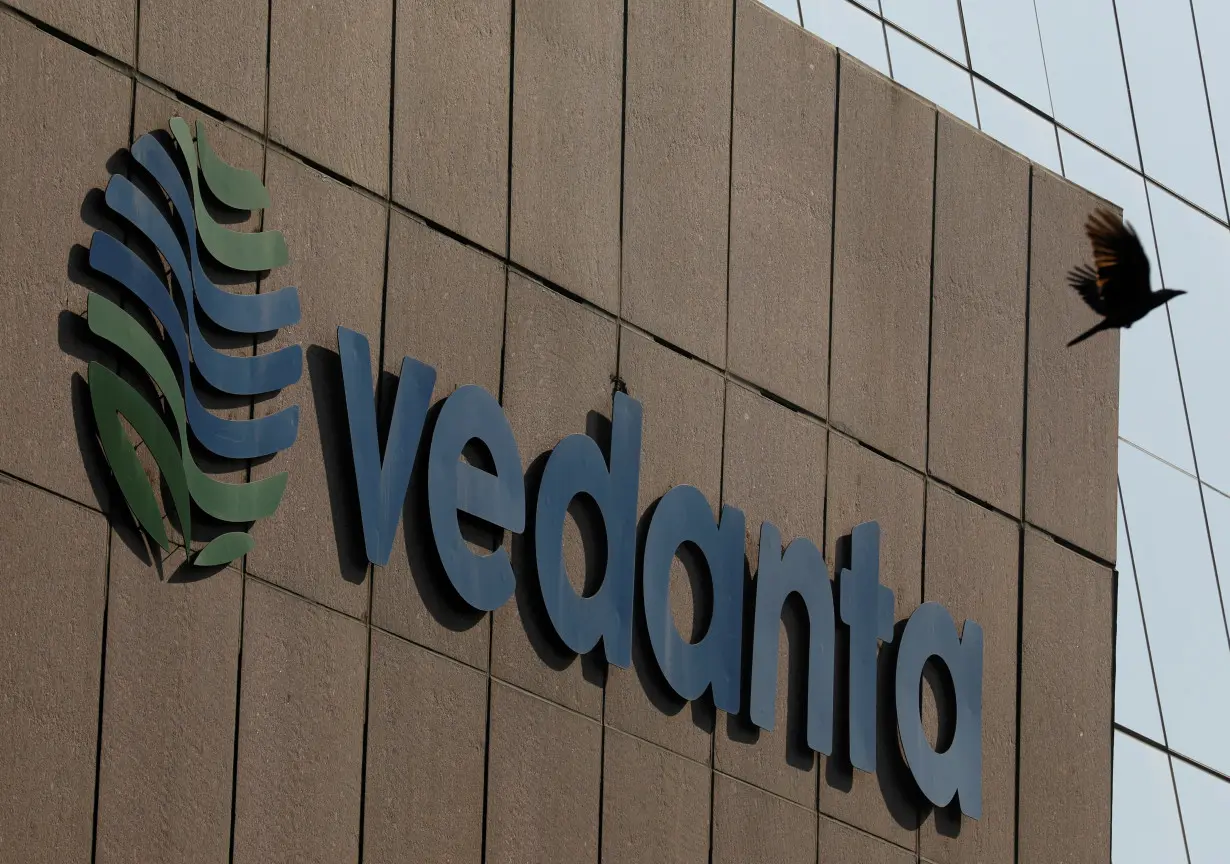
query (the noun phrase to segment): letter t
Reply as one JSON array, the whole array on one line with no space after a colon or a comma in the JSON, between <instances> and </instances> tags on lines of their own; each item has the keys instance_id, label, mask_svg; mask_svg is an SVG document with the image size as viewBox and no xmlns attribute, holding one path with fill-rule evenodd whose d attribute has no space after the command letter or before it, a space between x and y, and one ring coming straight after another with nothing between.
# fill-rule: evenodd
<instances>
[{"instance_id":1,"label":"letter t","mask_svg":"<svg viewBox=\"0 0 1230 864\"><path fill-rule=\"evenodd\" d=\"M893 642L894 596L892 590L879 584L879 550L880 530L876 522L857 525L852 531L850 568L840 571L840 618L849 628L849 754L852 765L868 773L876 771L877 707L877 663L879 640Z\"/></svg>"}]
</instances>

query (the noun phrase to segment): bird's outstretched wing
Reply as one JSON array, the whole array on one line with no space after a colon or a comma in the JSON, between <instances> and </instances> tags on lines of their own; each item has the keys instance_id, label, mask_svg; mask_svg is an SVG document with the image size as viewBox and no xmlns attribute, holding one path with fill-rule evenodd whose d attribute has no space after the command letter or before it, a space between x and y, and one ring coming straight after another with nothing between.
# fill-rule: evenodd
<instances>
[{"instance_id":1,"label":"bird's outstretched wing","mask_svg":"<svg viewBox=\"0 0 1230 864\"><path fill-rule=\"evenodd\" d=\"M1096 270L1087 265L1081 265L1069 271L1067 279L1068 283L1094 312L1102 315L1106 315L1106 307L1101 288L1098 282Z\"/></svg>"},{"instance_id":2,"label":"bird's outstretched wing","mask_svg":"<svg viewBox=\"0 0 1230 864\"><path fill-rule=\"evenodd\" d=\"M1091 215L1086 224L1086 233L1092 245L1096 272L1096 285L1104 303L1113 306L1119 301L1130 301L1131 297L1148 295L1150 288L1150 264L1140 241L1133 228L1111 211L1101 208Z\"/></svg>"}]
</instances>

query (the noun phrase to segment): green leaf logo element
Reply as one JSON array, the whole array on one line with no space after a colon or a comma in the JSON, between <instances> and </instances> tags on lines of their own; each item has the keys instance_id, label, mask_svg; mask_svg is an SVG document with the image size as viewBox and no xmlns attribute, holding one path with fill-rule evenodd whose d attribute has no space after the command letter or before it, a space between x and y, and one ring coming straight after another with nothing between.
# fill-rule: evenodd
<instances>
[{"instance_id":1,"label":"green leaf logo element","mask_svg":"<svg viewBox=\"0 0 1230 864\"><path fill-rule=\"evenodd\" d=\"M269 194L255 174L225 164L212 149L200 122L195 139L183 119L171 118L173 148L146 134L132 146L134 161L148 172L167 199L161 208L125 177L113 176L106 193L107 205L155 246L172 271L169 280L109 234L96 231L91 245L90 264L128 291L125 300L143 306L161 327L157 336L131 314L99 294L89 296L87 311L89 329L142 371L161 397L165 411L155 407L133 386L100 362L89 364L88 385L101 448L127 504L139 524L162 549L171 548L158 499L120 419L124 419L149 450L165 482L187 548L192 549L194 508L223 523L247 524L272 515L280 504L289 476L284 472L258 481L229 483L203 473L190 448L190 436L206 449L223 458L248 459L269 455L290 446L297 434L298 406L248 420L225 420L205 410L197 395L197 375L216 391L237 396L272 392L295 383L302 374L302 349L297 345L249 358L223 354L203 340L197 318L198 309L218 327L240 333L268 332L299 321L298 290L291 288L254 295L232 294L211 283L202 266L203 252L228 269L251 273L273 269L287 262L286 242L278 231L238 232L219 225L204 205L203 186L223 205L239 211L261 210L269 205ZM222 566L250 552L255 542L245 529L223 532L192 556L199 566ZM175 228L163 213L173 213Z\"/></svg>"},{"instance_id":2,"label":"green leaf logo element","mask_svg":"<svg viewBox=\"0 0 1230 864\"><path fill-rule=\"evenodd\" d=\"M208 158L198 160L197 150L185 121L177 117L170 121L172 133L185 159L192 188L198 232L207 249L222 264L241 271L257 271L271 269L286 264L289 256L282 236L275 232L244 233L232 231L219 225L208 212L203 204L198 177L198 166L210 165L202 173L211 192L222 202L239 210L264 209L247 205L268 201L267 192L255 175L226 165L220 161L206 143L201 148L202 153L208 152ZM203 124L197 123L198 140L205 141Z\"/></svg>"}]
</instances>

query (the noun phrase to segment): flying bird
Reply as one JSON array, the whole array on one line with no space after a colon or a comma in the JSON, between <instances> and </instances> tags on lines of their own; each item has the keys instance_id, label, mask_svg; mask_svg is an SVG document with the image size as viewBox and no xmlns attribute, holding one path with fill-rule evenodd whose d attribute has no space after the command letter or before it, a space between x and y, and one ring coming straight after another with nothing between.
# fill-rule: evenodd
<instances>
[{"instance_id":1,"label":"flying bird","mask_svg":"<svg viewBox=\"0 0 1230 864\"><path fill-rule=\"evenodd\" d=\"M1068 343L1069 348L1101 331L1116 328L1127 328L1151 311L1186 292L1174 289L1151 290L1149 261L1134 229L1117 215L1107 209L1100 209L1090 216L1086 224L1086 233L1093 247L1094 267L1081 265L1069 271L1068 282L1093 311L1103 316L1103 320Z\"/></svg>"}]
</instances>

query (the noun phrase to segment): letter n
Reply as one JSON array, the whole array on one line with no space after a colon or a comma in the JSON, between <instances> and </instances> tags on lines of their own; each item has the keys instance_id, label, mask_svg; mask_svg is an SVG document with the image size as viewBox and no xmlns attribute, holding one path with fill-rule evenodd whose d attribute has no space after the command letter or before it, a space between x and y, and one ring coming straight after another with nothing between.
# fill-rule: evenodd
<instances>
[{"instance_id":1,"label":"letter n","mask_svg":"<svg viewBox=\"0 0 1230 864\"><path fill-rule=\"evenodd\" d=\"M778 640L782 608L790 593L797 593L805 603L809 624L809 643L806 711L806 736L809 749L828 755L832 752L835 648L835 619L832 589L823 557L813 543L804 538L795 539L782 554L780 530L766 520L761 527L759 559L755 588L750 709L750 718L758 727L770 731L774 728L778 659Z\"/></svg>"}]
</instances>

